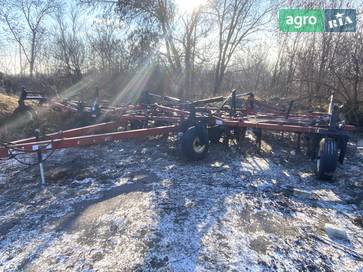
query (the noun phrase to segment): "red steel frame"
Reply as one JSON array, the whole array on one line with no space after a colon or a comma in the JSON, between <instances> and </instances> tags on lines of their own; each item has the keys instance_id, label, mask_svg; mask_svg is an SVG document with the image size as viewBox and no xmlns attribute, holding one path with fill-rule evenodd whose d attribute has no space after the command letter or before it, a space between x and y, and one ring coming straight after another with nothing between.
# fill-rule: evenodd
<instances>
[{"instance_id":1,"label":"red steel frame","mask_svg":"<svg viewBox=\"0 0 363 272\"><path fill-rule=\"evenodd\" d=\"M178 128L175 125L134 130L99 134L78 136L73 136L79 134L85 131L83 128L63 132L69 137L54 138L40 141L32 141L27 139L19 143L12 142L6 147L0 148L0 157L5 158L9 157L15 149L15 153L26 153L35 152L39 150L52 150L98 144L108 142L135 138L139 138L167 134L171 132L176 132ZM95 125L95 128L105 126L105 124L101 124L99 125Z\"/></svg>"},{"instance_id":2,"label":"red steel frame","mask_svg":"<svg viewBox=\"0 0 363 272\"><path fill-rule=\"evenodd\" d=\"M178 124L187 119L191 112L180 109L159 105L154 105L153 110L146 110L142 106L121 108L121 111L110 111L109 113L120 114L116 121L112 121L89 126L62 131L46 135L45 139L39 141L34 137L12 142L5 147L0 147L0 158L8 158L14 153L23 153L36 152L39 150L52 150L90 145L120 140L153 136L178 132ZM209 125L223 125L229 127L251 128L275 131L279 131L299 133L319 133L319 130L326 128L326 126L316 126L308 125L307 121L311 121L314 115L289 115L289 118L277 113L264 115L258 114L245 117L232 117L221 115L219 117L217 112L209 118ZM133 120L146 121L150 120L157 121L166 121L174 125L115 132L114 131L121 126L126 127L128 122ZM353 131L355 127L347 125L344 129L347 131ZM320 117L328 117L321 113Z\"/></svg>"}]
</instances>

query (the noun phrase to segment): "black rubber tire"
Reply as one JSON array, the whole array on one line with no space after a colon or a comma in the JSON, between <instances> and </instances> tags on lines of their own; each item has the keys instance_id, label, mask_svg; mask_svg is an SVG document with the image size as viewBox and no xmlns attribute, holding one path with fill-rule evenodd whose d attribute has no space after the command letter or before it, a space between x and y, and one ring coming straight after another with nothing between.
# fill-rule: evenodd
<instances>
[{"instance_id":1,"label":"black rubber tire","mask_svg":"<svg viewBox=\"0 0 363 272\"><path fill-rule=\"evenodd\" d=\"M180 139L179 145L180 151L185 158L189 160L195 161L200 160L204 158L208 152L208 135L206 130L200 127L193 126L189 128L189 129L185 131Z\"/></svg>"},{"instance_id":2,"label":"black rubber tire","mask_svg":"<svg viewBox=\"0 0 363 272\"><path fill-rule=\"evenodd\" d=\"M210 143L219 143L224 131L224 128L220 126L216 126L208 128L208 136Z\"/></svg>"},{"instance_id":3,"label":"black rubber tire","mask_svg":"<svg viewBox=\"0 0 363 272\"><path fill-rule=\"evenodd\" d=\"M337 144L335 140L330 138L324 138L320 141L320 145L317 160L316 158L315 172L318 179L328 180L332 179L332 178L337 166L337 157L338 153L337 148Z\"/></svg>"},{"instance_id":4,"label":"black rubber tire","mask_svg":"<svg viewBox=\"0 0 363 272\"><path fill-rule=\"evenodd\" d=\"M349 137L347 136L342 136L339 140L339 148L340 150L338 160L340 164L343 164L344 160L346 156L347 150L347 146L349 139Z\"/></svg>"},{"instance_id":5,"label":"black rubber tire","mask_svg":"<svg viewBox=\"0 0 363 272\"><path fill-rule=\"evenodd\" d=\"M187 121L183 121L179 126L179 131L184 133L191 127L195 125L193 124L189 124L191 123Z\"/></svg>"}]
</instances>

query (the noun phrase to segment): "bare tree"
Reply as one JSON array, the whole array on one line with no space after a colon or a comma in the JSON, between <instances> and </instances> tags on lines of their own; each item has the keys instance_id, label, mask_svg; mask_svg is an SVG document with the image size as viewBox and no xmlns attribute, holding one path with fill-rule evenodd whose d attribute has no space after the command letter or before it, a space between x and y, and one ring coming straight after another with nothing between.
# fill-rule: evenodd
<instances>
[{"instance_id":1,"label":"bare tree","mask_svg":"<svg viewBox=\"0 0 363 272\"><path fill-rule=\"evenodd\" d=\"M242 0L225 0L221 1L215 0L213 2L211 14L216 18L218 32L217 59L215 70L214 91L214 95L218 92L220 88L227 68L233 56L237 49L248 36L260 30L260 27L266 24L266 16L271 10L271 6L266 6L266 1Z\"/></svg>"},{"instance_id":2,"label":"bare tree","mask_svg":"<svg viewBox=\"0 0 363 272\"><path fill-rule=\"evenodd\" d=\"M179 49L181 61L184 62L182 66L183 70L182 74L183 76L183 88L181 88L179 95L182 97L187 97L194 93L195 75L196 72L195 67L196 64L204 62L205 60L202 56L201 58L202 52L206 48L198 48L198 46L208 34L211 27L209 23L209 19L206 13L203 12L203 7L196 8L191 14L183 15L179 21L181 21L180 28L180 33L181 38L176 38L176 42L180 43Z\"/></svg>"},{"instance_id":3,"label":"bare tree","mask_svg":"<svg viewBox=\"0 0 363 272\"><path fill-rule=\"evenodd\" d=\"M143 33L148 33L152 35L158 34L159 38L165 42L166 56L171 69L176 73L180 72L182 67L180 56L180 54L175 43L175 38L172 31L175 15L175 3L171 0L117 0L113 1L93 0L80 0L81 3L93 4L94 5L101 4L110 6L114 6L120 19L127 25L141 29Z\"/></svg>"},{"instance_id":4,"label":"bare tree","mask_svg":"<svg viewBox=\"0 0 363 272\"><path fill-rule=\"evenodd\" d=\"M35 64L37 59L38 51L41 45L41 38L46 30L44 22L47 16L48 16L55 12L60 6L57 0L11 0L4 2L3 7L0 11L0 18L4 23L6 32L7 31L20 47L29 65L29 73L31 77L33 77Z\"/></svg>"},{"instance_id":5,"label":"bare tree","mask_svg":"<svg viewBox=\"0 0 363 272\"><path fill-rule=\"evenodd\" d=\"M94 62L95 66L108 71L114 70L121 71L124 63L127 61L123 58L125 50L124 41L121 39L116 26L112 24L104 24L100 24L95 26L95 30L93 34L88 37L92 54L92 58Z\"/></svg>"},{"instance_id":6,"label":"bare tree","mask_svg":"<svg viewBox=\"0 0 363 272\"><path fill-rule=\"evenodd\" d=\"M336 53L330 64L329 70L330 74L330 81L334 82L337 87L336 90L338 96L342 98L346 105L345 110L350 120L352 120L356 123L363 123L363 74L362 70L363 60L363 32L361 29L356 32L349 35L340 36L338 41L334 41L337 45Z\"/></svg>"},{"instance_id":7,"label":"bare tree","mask_svg":"<svg viewBox=\"0 0 363 272\"><path fill-rule=\"evenodd\" d=\"M70 77L74 83L80 80L82 76L82 70L86 55L86 47L82 36L82 23L80 19L80 10L75 7L73 7L71 12L69 16L69 20L70 24L67 24L61 12L58 12L56 16L57 24L54 35L55 37L55 46L52 51L54 57L58 62L61 68L66 74L66 76Z\"/></svg>"}]
</instances>

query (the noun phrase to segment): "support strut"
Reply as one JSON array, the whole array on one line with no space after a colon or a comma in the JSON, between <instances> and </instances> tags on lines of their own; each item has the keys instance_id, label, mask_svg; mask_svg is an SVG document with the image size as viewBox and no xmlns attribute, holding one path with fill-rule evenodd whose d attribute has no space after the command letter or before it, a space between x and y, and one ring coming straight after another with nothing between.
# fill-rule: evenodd
<instances>
[{"instance_id":1,"label":"support strut","mask_svg":"<svg viewBox=\"0 0 363 272\"><path fill-rule=\"evenodd\" d=\"M37 156L40 172L41 181L40 182L40 186L42 189L46 185L44 172L43 159L41 148L38 148L37 152ZM35 131L36 140L39 141L40 141L40 131L41 130L37 129Z\"/></svg>"}]
</instances>

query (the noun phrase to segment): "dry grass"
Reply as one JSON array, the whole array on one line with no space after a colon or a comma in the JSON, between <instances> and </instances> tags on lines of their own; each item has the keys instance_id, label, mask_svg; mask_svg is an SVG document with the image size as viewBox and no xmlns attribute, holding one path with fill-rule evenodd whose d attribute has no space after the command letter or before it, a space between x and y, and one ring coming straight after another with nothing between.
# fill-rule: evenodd
<instances>
[{"instance_id":1,"label":"dry grass","mask_svg":"<svg viewBox=\"0 0 363 272\"><path fill-rule=\"evenodd\" d=\"M24 114L21 116L14 116L14 112L18 105L18 96L5 94L0 87L0 139L8 141L26 137L33 136L34 124L30 120L28 115ZM30 106L35 110L37 110L37 103L28 101L25 104Z\"/></svg>"},{"instance_id":2,"label":"dry grass","mask_svg":"<svg viewBox=\"0 0 363 272\"><path fill-rule=\"evenodd\" d=\"M3 94L5 93L0 93L0 123L2 123L2 121L10 117L18 105L18 98L17 96L9 95Z\"/></svg>"},{"instance_id":3,"label":"dry grass","mask_svg":"<svg viewBox=\"0 0 363 272\"><path fill-rule=\"evenodd\" d=\"M14 116L14 111L18 106L18 96L8 95L0 88L0 140L12 141L18 139L34 136L34 128L40 128L43 133L49 133L80 126L77 122L78 117L71 113L67 112L54 111L51 105L39 107L38 102L26 101L26 104L32 107L36 113L37 117L36 121L28 119L30 117L26 114Z\"/></svg>"}]
</instances>

